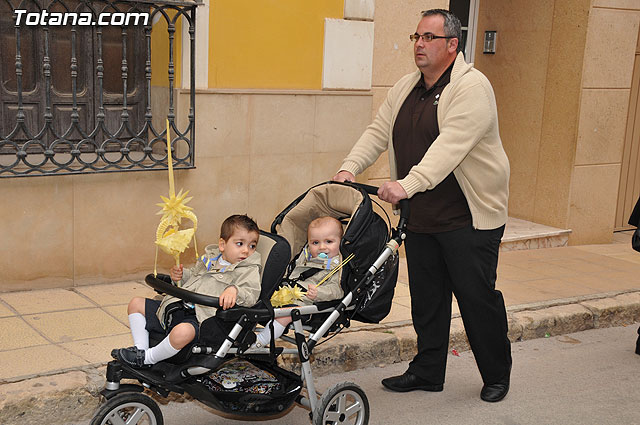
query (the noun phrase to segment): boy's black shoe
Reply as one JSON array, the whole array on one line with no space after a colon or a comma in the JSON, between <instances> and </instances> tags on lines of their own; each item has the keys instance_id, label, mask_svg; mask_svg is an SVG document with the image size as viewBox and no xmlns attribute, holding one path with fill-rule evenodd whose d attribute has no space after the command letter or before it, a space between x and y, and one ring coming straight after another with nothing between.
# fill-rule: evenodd
<instances>
[{"instance_id":1,"label":"boy's black shoe","mask_svg":"<svg viewBox=\"0 0 640 425\"><path fill-rule=\"evenodd\" d=\"M135 347L122 348L116 351L116 358L122 363L134 368L149 368L153 365L144 363L145 357L145 350L139 349Z\"/></svg>"},{"instance_id":2,"label":"boy's black shoe","mask_svg":"<svg viewBox=\"0 0 640 425\"><path fill-rule=\"evenodd\" d=\"M383 386L393 391L400 392L406 392L416 390L420 390L434 392L439 392L443 390L443 384L433 384L407 371L401 375L383 379L382 382Z\"/></svg>"},{"instance_id":3,"label":"boy's black shoe","mask_svg":"<svg viewBox=\"0 0 640 425\"><path fill-rule=\"evenodd\" d=\"M636 348L635 353L639 355L640 355L640 328L639 326L637 333L638 331L638 336L639 334L636 344Z\"/></svg>"}]
</instances>

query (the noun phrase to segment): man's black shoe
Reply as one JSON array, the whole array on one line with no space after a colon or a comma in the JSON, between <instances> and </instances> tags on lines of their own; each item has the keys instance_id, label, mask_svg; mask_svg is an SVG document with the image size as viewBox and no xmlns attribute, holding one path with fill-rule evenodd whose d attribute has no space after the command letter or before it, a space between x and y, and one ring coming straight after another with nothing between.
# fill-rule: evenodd
<instances>
[{"instance_id":1,"label":"man's black shoe","mask_svg":"<svg viewBox=\"0 0 640 425\"><path fill-rule=\"evenodd\" d=\"M149 368L153 365L144 363L145 357L145 350L141 350L134 346L135 347L123 348L116 351L116 358L122 363L134 368Z\"/></svg>"},{"instance_id":2,"label":"man's black shoe","mask_svg":"<svg viewBox=\"0 0 640 425\"><path fill-rule=\"evenodd\" d=\"M502 400L507 394L509 390L510 384L510 370L501 380L496 383L492 384L485 384L481 391L481 399L488 402L497 402Z\"/></svg>"},{"instance_id":3,"label":"man's black shoe","mask_svg":"<svg viewBox=\"0 0 640 425\"><path fill-rule=\"evenodd\" d=\"M439 392L443 390L443 384L432 384L407 371L402 375L392 377L383 379L382 382L383 386L393 391L400 392L406 392L416 390L421 390L433 392Z\"/></svg>"}]
</instances>

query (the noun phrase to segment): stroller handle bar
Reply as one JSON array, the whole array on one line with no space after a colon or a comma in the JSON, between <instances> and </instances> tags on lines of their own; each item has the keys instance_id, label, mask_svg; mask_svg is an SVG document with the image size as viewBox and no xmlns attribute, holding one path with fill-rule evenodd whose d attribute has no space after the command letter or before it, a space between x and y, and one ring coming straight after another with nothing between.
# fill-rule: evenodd
<instances>
[{"instance_id":1,"label":"stroller handle bar","mask_svg":"<svg viewBox=\"0 0 640 425\"><path fill-rule=\"evenodd\" d=\"M377 196L378 191L378 187L360 183L347 181L343 182L333 181L326 181L313 187L330 184L350 186L359 190L363 191L368 194ZM409 216L409 200L407 199L399 200L400 218L397 229L403 232L406 230L406 226ZM270 229L271 233L277 234L277 225L281 224L285 216L306 194L303 194L293 202L274 219Z\"/></svg>"},{"instance_id":2,"label":"stroller handle bar","mask_svg":"<svg viewBox=\"0 0 640 425\"><path fill-rule=\"evenodd\" d=\"M170 283L170 277L159 273L156 277L152 272L145 277L145 282L154 289L159 292L167 294L195 304L203 305L211 307L220 308L219 298L205 295L187 290L176 286Z\"/></svg>"}]
</instances>

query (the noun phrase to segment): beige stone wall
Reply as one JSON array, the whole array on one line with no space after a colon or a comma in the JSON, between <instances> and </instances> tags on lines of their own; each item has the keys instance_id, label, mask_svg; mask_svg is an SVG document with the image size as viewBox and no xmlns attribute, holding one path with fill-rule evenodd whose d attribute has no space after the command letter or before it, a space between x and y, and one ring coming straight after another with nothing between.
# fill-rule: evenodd
<instances>
[{"instance_id":1,"label":"beige stone wall","mask_svg":"<svg viewBox=\"0 0 640 425\"><path fill-rule=\"evenodd\" d=\"M569 197L575 152L577 128L579 118L580 86L582 65L585 53L585 44L590 0L578 0L576 1L555 1L553 8L553 18L551 38L548 48L548 59L540 142L535 189L531 196L535 199L532 221L566 229L570 227L568 223ZM575 229L573 236L581 230ZM526 162L519 165L526 168Z\"/></svg>"},{"instance_id":2,"label":"beige stone wall","mask_svg":"<svg viewBox=\"0 0 640 425\"><path fill-rule=\"evenodd\" d=\"M640 3L636 0L567 0L515 1L481 0L479 14L476 66L490 78L497 96L502 138L512 165L510 212L512 216L572 230L570 244L609 242L612 234L635 49L640 25ZM231 213L249 213L267 230L276 213L311 185L331 177L352 145L371 120L389 88L398 78L414 69L409 33L415 31L421 9L447 6L447 0L397 2L381 0L376 2L372 92L270 91L197 91L196 169L177 172L177 188L189 189L194 198L191 204L199 217L198 246L217 241L220 221ZM0 179L0 190L4 201L0 206L0 291L80 285L142 277L152 269L159 196L168 193L167 172L138 172L71 176ZM384 156L361 179L377 184L389 177L388 164ZM484 30L498 30L496 55L482 55L481 46ZM179 122L186 123L188 95L184 91L177 94ZM160 270L166 270L172 264L167 255L160 254ZM154 103L163 104L165 97L154 95ZM186 264L194 254L188 252L183 258Z\"/></svg>"},{"instance_id":3,"label":"beige stone wall","mask_svg":"<svg viewBox=\"0 0 640 425\"><path fill-rule=\"evenodd\" d=\"M548 0L536 2L521 0L507 4L498 0L485 0L480 5L476 67L486 74L494 86L498 103L502 139L512 166L510 208L511 216L572 230L569 244L608 243L612 237L635 47L638 33L640 2L620 0ZM485 30L498 30L496 55L482 55L482 36Z\"/></svg>"},{"instance_id":4,"label":"beige stone wall","mask_svg":"<svg viewBox=\"0 0 640 425\"><path fill-rule=\"evenodd\" d=\"M534 2L520 0L506 4L498 0L485 0L480 5L476 67L486 74L494 86L498 103L502 139L512 166L510 208L511 216L572 230L569 242L573 244L606 243L612 238L622 150L638 29L640 3L622 0L573 0L569 1L549 0ZM496 55L482 55L482 36L485 30L498 30Z\"/></svg>"},{"instance_id":5,"label":"beige stone wall","mask_svg":"<svg viewBox=\"0 0 640 425\"><path fill-rule=\"evenodd\" d=\"M372 95L367 92L227 92L202 91L196 94L196 169L176 171L176 188L187 188L194 197L190 203L199 218L198 246L217 242L220 222L232 213L247 213L257 219L261 228L268 229L274 217L297 196L314 184L329 179L335 172L352 141L363 131L370 119ZM168 193L167 173L155 171L68 176L0 179L0 191L4 200L0 206L0 271L0 291L72 286L140 278L153 270L155 229L159 221L157 202ZM182 129L187 121L188 93L182 91L178 96L178 118ZM159 271L165 271L171 266L171 258L160 252ZM182 256L184 264L192 262L194 257L192 249Z\"/></svg>"},{"instance_id":6,"label":"beige stone wall","mask_svg":"<svg viewBox=\"0 0 640 425\"><path fill-rule=\"evenodd\" d=\"M66 287L99 281L123 280L152 270L154 251L154 229L158 221L155 215L159 195L168 193L167 173L151 172L136 172L87 175L0 179L0 190L5 200L0 206L2 242L0 246L0 291L56 287Z\"/></svg>"},{"instance_id":7,"label":"beige stone wall","mask_svg":"<svg viewBox=\"0 0 640 425\"><path fill-rule=\"evenodd\" d=\"M548 51L551 37L553 18L553 0L545 0L534 2L523 0L508 2L496 0L486 0L480 5L477 31L478 35L476 47L475 64L489 79L494 87L498 108L501 137L511 165L510 194L509 212L511 216L529 220L533 218L535 199L531 194L535 192L543 114L548 61ZM497 30L496 54L482 54L484 32L488 30Z\"/></svg>"},{"instance_id":8,"label":"beige stone wall","mask_svg":"<svg viewBox=\"0 0 640 425\"><path fill-rule=\"evenodd\" d=\"M194 202L199 219L215 223L215 228L203 230L203 236L216 237L220 220L234 212L247 212L258 221L261 228L268 229L274 217L295 198L316 183L328 180L334 175L350 146L350 142L359 136L368 124L371 107L371 94L367 92L334 93L328 92L299 92L295 94L272 92L208 91L198 92L196 108L198 119L196 138L198 168L192 172L186 173L180 184L191 189L193 193L203 193ZM184 103L188 99L185 92L179 100Z\"/></svg>"},{"instance_id":9,"label":"beige stone wall","mask_svg":"<svg viewBox=\"0 0 640 425\"><path fill-rule=\"evenodd\" d=\"M593 0L589 16L581 88L580 111L577 134L575 161L571 183L568 226L575 230L569 243L580 244L610 242L614 226L624 140L635 54L640 24L640 2L633 0Z\"/></svg>"}]
</instances>

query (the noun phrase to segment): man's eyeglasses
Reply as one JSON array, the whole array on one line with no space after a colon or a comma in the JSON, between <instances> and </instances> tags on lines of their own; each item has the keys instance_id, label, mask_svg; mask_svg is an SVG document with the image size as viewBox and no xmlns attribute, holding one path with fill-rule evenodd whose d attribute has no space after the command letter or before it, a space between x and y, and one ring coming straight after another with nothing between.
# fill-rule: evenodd
<instances>
[{"instance_id":1,"label":"man's eyeglasses","mask_svg":"<svg viewBox=\"0 0 640 425\"><path fill-rule=\"evenodd\" d=\"M415 33L410 35L409 37L411 41L416 42L419 38L420 40L421 37L424 42L430 42L435 39L448 39L455 38L457 37L447 36L438 36L433 34L429 32L422 34Z\"/></svg>"}]
</instances>

